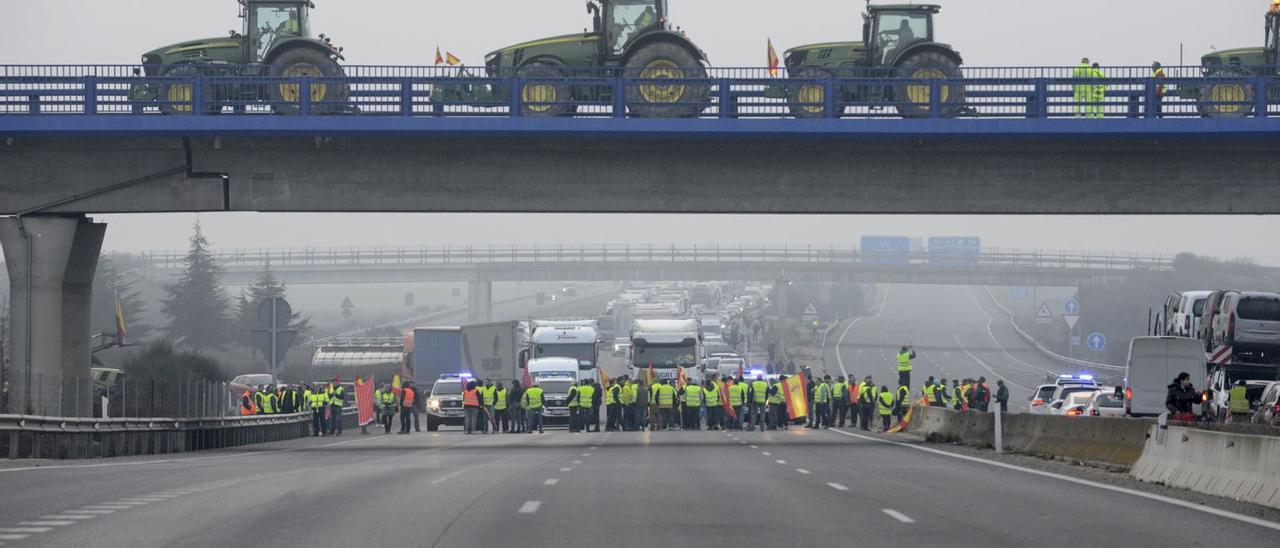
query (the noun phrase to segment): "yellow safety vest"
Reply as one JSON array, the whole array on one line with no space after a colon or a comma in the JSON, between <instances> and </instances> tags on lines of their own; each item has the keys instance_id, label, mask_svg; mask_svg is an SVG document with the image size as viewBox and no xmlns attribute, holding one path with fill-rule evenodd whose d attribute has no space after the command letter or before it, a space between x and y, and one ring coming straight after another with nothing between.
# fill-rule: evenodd
<instances>
[{"instance_id":1,"label":"yellow safety vest","mask_svg":"<svg viewBox=\"0 0 1280 548\"><path fill-rule=\"evenodd\" d=\"M490 386L488 387L481 387L479 390L482 397L482 404L487 407L495 405L496 391L496 386Z\"/></svg>"},{"instance_id":2,"label":"yellow safety vest","mask_svg":"<svg viewBox=\"0 0 1280 548\"><path fill-rule=\"evenodd\" d=\"M898 401L905 405L909 405L910 401L910 391L909 387L905 386L901 386L898 390Z\"/></svg>"},{"instance_id":3,"label":"yellow safety vest","mask_svg":"<svg viewBox=\"0 0 1280 548\"><path fill-rule=\"evenodd\" d=\"M525 390L523 397L524 406L528 409L541 409L543 406L543 390L539 387L535 386Z\"/></svg>"},{"instance_id":4,"label":"yellow safety vest","mask_svg":"<svg viewBox=\"0 0 1280 548\"><path fill-rule=\"evenodd\" d=\"M620 403L619 394L621 387L617 384L610 386L607 390L607 399L606 403L610 405L616 404Z\"/></svg>"},{"instance_id":5,"label":"yellow safety vest","mask_svg":"<svg viewBox=\"0 0 1280 548\"><path fill-rule=\"evenodd\" d=\"M578 399L579 397L578 407L583 408L589 408L593 406L593 402L595 390L594 386L589 385L579 386L578 393Z\"/></svg>"},{"instance_id":6,"label":"yellow safety vest","mask_svg":"<svg viewBox=\"0 0 1280 548\"><path fill-rule=\"evenodd\" d=\"M926 384L923 389L924 394L926 399L926 403L932 403L937 401L936 386L932 384Z\"/></svg>"},{"instance_id":7,"label":"yellow safety vest","mask_svg":"<svg viewBox=\"0 0 1280 548\"><path fill-rule=\"evenodd\" d=\"M262 413L267 414L272 414L276 412L277 398L274 393L267 393L263 395L262 409Z\"/></svg>"},{"instance_id":8,"label":"yellow safety vest","mask_svg":"<svg viewBox=\"0 0 1280 548\"><path fill-rule=\"evenodd\" d=\"M735 383L729 387L729 404L735 408L740 407L745 403L746 389L745 383Z\"/></svg>"},{"instance_id":9,"label":"yellow safety vest","mask_svg":"<svg viewBox=\"0 0 1280 548\"><path fill-rule=\"evenodd\" d=\"M1249 404L1246 393L1246 387L1240 386L1235 386L1230 389L1229 394L1229 409L1231 413L1247 413L1249 410Z\"/></svg>"},{"instance_id":10,"label":"yellow safety vest","mask_svg":"<svg viewBox=\"0 0 1280 548\"><path fill-rule=\"evenodd\" d=\"M888 391L878 394L878 411L881 416L886 416L891 415L894 407L894 396Z\"/></svg>"},{"instance_id":11,"label":"yellow safety vest","mask_svg":"<svg viewBox=\"0 0 1280 548\"><path fill-rule=\"evenodd\" d=\"M832 399L838 400L844 395L847 389L847 383L843 382L837 382L832 385Z\"/></svg>"},{"instance_id":12,"label":"yellow safety vest","mask_svg":"<svg viewBox=\"0 0 1280 548\"><path fill-rule=\"evenodd\" d=\"M567 406L570 408L575 408L579 407L578 403L579 399L579 394L578 387L572 387L570 390L567 402Z\"/></svg>"},{"instance_id":13,"label":"yellow safety vest","mask_svg":"<svg viewBox=\"0 0 1280 548\"><path fill-rule=\"evenodd\" d=\"M911 357L909 352L902 352L897 355L897 370L900 372L908 372L912 371L912 366Z\"/></svg>"},{"instance_id":14,"label":"yellow safety vest","mask_svg":"<svg viewBox=\"0 0 1280 548\"><path fill-rule=\"evenodd\" d=\"M669 385L660 385L655 389L657 405L663 408L669 408L673 406L675 401L675 388Z\"/></svg>"},{"instance_id":15,"label":"yellow safety vest","mask_svg":"<svg viewBox=\"0 0 1280 548\"><path fill-rule=\"evenodd\" d=\"M720 407L722 404L720 391L713 386L712 388L703 388L704 396L706 403L708 407Z\"/></svg>"},{"instance_id":16,"label":"yellow safety vest","mask_svg":"<svg viewBox=\"0 0 1280 548\"><path fill-rule=\"evenodd\" d=\"M753 393L752 397L754 403L765 403L767 400L767 394L768 384L764 381L760 380L752 381L752 387Z\"/></svg>"},{"instance_id":17,"label":"yellow safety vest","mask_svg":"<svg viewBox=\"0 0 1280 548\"><path fill-rule=\"evenodd\" d=\"M815 403L828 403L830 399L830 387L825 383L819 383L815 389Z\"/></svg>"},{"instance_id":18,"label":"yellow safety vest","mask_svg":"<svg viewBox=\"0 0 1280 548\"><path fill-rule=\"evenodd\" d=\"M768 396L768 403L773 404L780 404L784 403L783 394L783 388L781 384L775 384L774 387L775 388L774 392Z\"/></svg>"},{"instance_id":19,"label":"yellow safety vest","mask_svg":"<svg viewBox=\"0 0 1280 548\"><path fill-rule=\"evenodd\" d=\"M702 406L704 396L701 386L691 385L686 387L684 394L684 400L687 406L698 407Z\"/></svg>"},{"instance_id":20,"label":"yellow safety vest","mask_svg":"<svg viewBox=\"0 0 1280 548\"><path fill-rule=\"evenodd\" d=\"M506 410L508 406L507 401L507 389L503 388L495 391L496 400L495 401L495 410Z\"/></svg>"}]
</instances>

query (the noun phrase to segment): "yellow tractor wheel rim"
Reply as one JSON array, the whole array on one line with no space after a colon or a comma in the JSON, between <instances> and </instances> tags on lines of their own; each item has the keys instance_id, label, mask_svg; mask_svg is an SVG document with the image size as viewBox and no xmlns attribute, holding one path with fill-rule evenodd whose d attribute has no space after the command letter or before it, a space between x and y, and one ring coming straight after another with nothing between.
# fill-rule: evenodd
<instances>
[{"instance_id":1,"label":"yellow tractor wheel rim","mask_svg":"<svg viewBox=\"0 0 1280 548\"><path fill-rule=\"evenodd\" d=\"M686 85L675 83L668 84L639 84L639 90L642 97L647 103L674 103L679 101L685 93ZM678 79L686 77L683 72L673 61L662 59L649 63L640 74L640 79Z\"/></svg>"},{"instance_id":2,"label":"yellow tractor wheel rim","mask_svg":"<svg viewBox=\"0 0 1280 548\"><path fill-rule=\"evenodd\" d=\"M551 110L553 105L549 104L557 101L557 92L554 85L542 83L543 84L527 84L522 87L521 96L526 109L532 112L543 113Z\"/></svg>"},{"instance_id":3,"label":"yellow tractor wheel rim","mask_svg":"<svg viewBox=\"0 0 1280 548\"><path fill-rule=\"evenodd\" d=\"M176 84L168 86L167 98L171 111L187 113L192 112L193 86L189 84Z\"/></svg>"},{"instance_id":4,"label":"yellow tractor wheel rim","mask_svg":"<svg viewBox=\"0 0 1280 548\"><path fill-rule=\"evenodd\" d=\"M1237 113L1244 109L1244 105L1238 103L1244 102L1246 94L1243 86L1239 84L1217 84L1212 86L1210 94L1213 103L1212 107L1217 111L1223 113Z\"/></svg>"},{"instance_id":5,"label":"yellow tractor wheel rim","mask_svg":"<svg viewBox=\"0 0 1280 548\"><path fill-rule=\"evenodd\" d=\"M815 114L822 113L825 107L825 87L821 85L809 84L801 87L797 94L798 103L801 103L801 110L806 112Z\"/></svg>"},{"instance_id":6,"label":"yellow tractor wheel rim","mask_svg":"<svg viewBox=\"0 0 1280 548\"><path fill-rule=\"evenodd\" d=\"M906 90L908 99L911 103L922 106L927 109L931 102L932 88L930 84L912 84L907 86ZM914 71L909 77L913 79L945 79L947 76L945 72L939 69L933 68L922 68ZM940 87L940 99L943 103L949 98L949 86L944 85Z\"/></svg>"},{"instance_id":7,"label":"yellow tractor wheel rim","mask_svg":"<svg viewBox=\"0 0 1280 548\"><path fill-rule=\"evenodd\" d=\"M301 63L290 66L282 72L284 78L322 77L323 73L317 66L307 63ZM300 84L291 83L280 83L279 88L281 97L287 102L298 102L300 98ZM311 99L312 103L321 101L326 97L327 88L325 84L317 82L310 83Z\"/></svg>"}]
</instances>

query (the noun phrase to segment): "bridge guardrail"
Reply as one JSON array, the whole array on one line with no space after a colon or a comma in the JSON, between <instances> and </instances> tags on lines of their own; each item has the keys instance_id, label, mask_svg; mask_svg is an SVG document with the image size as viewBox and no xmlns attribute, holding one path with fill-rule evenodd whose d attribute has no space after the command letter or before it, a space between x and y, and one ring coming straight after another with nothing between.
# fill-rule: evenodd
<instances>
[{"instance_id":1,"label":"bridge guardrail","mask_svg":"<svg viewBox=\"0 0 1280 548\"><path fill-rule=\"evenodd\" d=\"M730 245L704 246L671 244L643 246L620 245L616 246L566 245L515 247L478 247L464 246L321 249L317 248L273 250L213 250L212 256L221 266L261 268L269 263L274 267L381 266L494 264L556 262L771 262L830 264L859 264L888 267L900 265L938 265L1013 268L1046 268L1096 270L1172 270L1173 258L1165 255L1070 252L1050 252L985 249L978 255L965 256L924 252L902 254L865 252L855 247L807 247ZM134 257L139 268L179 268L185 258L185 251L143 252Z\"/></svg>"},{"instance_id":2,"label":"bridge guardrail","mask_svg":"<svg viewBox=\"0 0 1280 548\"><path fill-rule=\"evenodd\" d=\"M1167 78L1153 78L1149 67L1105 67L1103 78L1074 78L1075 67L961 67L955 78L901 78L891 71L858 69L830 74L826 78L771 76L767 68L734 67L684 70L704 77L641 79L616 69L566 68L562 77L533 77L517 74L501 74L481 67L343 66L343 77L267 77L265 67L209 67L204 74L168 73L173 67L130 65L4 65L0 67L0 115L67 114L96 115L151 115L179 111L193 115L290 113L302 116L351 115L378 117L528 117L546 112L581 118L623 118L636 115L640 86L656 86L681 91L674 101L660 106L701 118L787 118L800 109L817 106L826 118L896 119L906 117L945 118L1150 118L1199 117L1210 111L1229 117L1274 115L1280 105L1274 67L1232 67L1232 71L1213 75L1200 66L1166 67ZM289 86L293 91L281 97L299 97L295 103L244 100L238 89ZM793 87L823 86L822 104L791 102ZM333 99L312 100L312 89L344 89L344 93L319 94ZM526 93L526 86L563 90L555 93ZM259 76L227 76L245 70ZM176 87L186 91L176 94L163 92Z\"/></svg>"},{"instance_id":3,"label":"bridge guardrail","mask_svg":"<svg viewBox=\"0 0 1280 548\"><path fill-rule=\"evenodd\" d=\"M59 417L0 414L0 454L10 459L27 458L67 459L157 454L167 454L287 440L310 435L311 413L223 417L173 418L162 417L118 418ZM344 427L354 427L355 406L344 408Z\"/></svg>"}]
</instances>

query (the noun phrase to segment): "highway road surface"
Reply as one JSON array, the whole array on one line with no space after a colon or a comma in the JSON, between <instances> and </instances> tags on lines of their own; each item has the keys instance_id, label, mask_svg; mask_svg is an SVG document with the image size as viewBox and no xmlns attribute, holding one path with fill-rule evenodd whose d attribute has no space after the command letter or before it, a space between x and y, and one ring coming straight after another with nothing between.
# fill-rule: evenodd
<instances>
[{"instance_id":1,"label":"highway road surface","mask_svg":"<svg viewBox=\"0 0 1280 548\"><path fill-rule=\"evenodd\" d=\"M173 457L121 459L95 463L60 462L33 469L30 462L0 464L0 543L10 546L224 547L282 543L293 546L587 547L854 546L860 538L884 546L1274 546L1280 525L1179 501L999 465L922 446L895 443L853 432L794 429L782 432L681 432L464 436L458 432L309 439Z\"/></svg>"},{"instance_id":2,"label":"highway road surface","mask_svg":"<svg viewBox=\"0 0 1280 548\"><path fill-rule=\"evenodd\" d=\"M1045 382L1046 375L1068 373L1019 338L1012 329L1006 316L994 304L982 287L919 285L880 285L875 295L872 310L868 316L842 323L830 331L824 351L827 374L872 375L876 383L897 388L896 355L904 344L913 344L918 354L912 375L912 390L917 392L929 375L950 380L985 376L994 393L997 380L1004 380L1010 391L1010 412L1024 411L1035 386Z\"/></svg>"}]
</instances>

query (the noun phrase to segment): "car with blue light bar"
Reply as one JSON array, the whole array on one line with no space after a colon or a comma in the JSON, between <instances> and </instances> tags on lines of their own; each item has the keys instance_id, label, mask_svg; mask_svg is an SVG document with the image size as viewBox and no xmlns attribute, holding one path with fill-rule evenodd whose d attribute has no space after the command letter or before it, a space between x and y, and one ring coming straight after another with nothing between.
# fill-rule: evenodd
<instances>
[{"instance_id":1,"label":"car with blue light bar","mask_svg":"<svg viewBox=\"0 0 1280 548\"><path fill-rule=\"evenodd\" d=\"M441 425L456 426L463 426L462 394L466 384L475 379L472 375L466 372L455 374L442 374L434 384L427 400L427 431L438 431Z\"/></svg>"},{"instance_id":2,"label":"car with blue light bar","mask_svg":"<svg viewBox=\"0 0 1280 548\"><path fill-rule=\"evenodd\" d=\"M1099 389L1099 384L1091 374L1078 374L1074 375L1060 375L1051 382L1047 382L1038 386L1029 400L1028 412L1032 414L1052 414L1053 405L1072 393Z\"/></svg>"}]
</instances>

